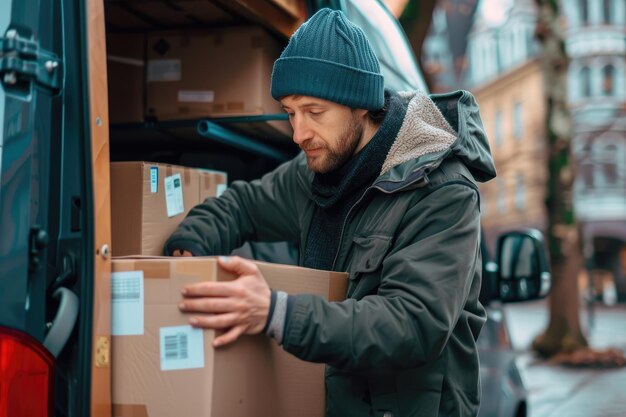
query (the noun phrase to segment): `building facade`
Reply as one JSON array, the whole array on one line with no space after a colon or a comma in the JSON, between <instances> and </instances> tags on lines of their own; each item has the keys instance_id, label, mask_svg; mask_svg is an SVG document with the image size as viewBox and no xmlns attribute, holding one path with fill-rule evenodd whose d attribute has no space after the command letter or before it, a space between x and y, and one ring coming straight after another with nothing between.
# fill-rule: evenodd
<instances>
[{"instance_id":1,"label":"building facade","mask_svg":"<svg viewBox=\"0 0 626 417\"><path fill-rule=\"evenodd\" d=\"M545 200L547 169L545 126L545 107L542 72L538 62L538 46L533 37L536 19L535 9L533 0L521 1L483 0L478 6L468 38L467 53L468 64L463 76L464 87L473 92L478 101L498 173L497 179L481 186L483 214L483 226L488 245L493 248L495 236L508 230L532 227L545 232L547 223Z\"/></svg>"},{"instance_id":2,"label":"building facade","mask_svg":"<svg viewBox=\"0 0 626 417\"><path fill-rule=\"evenodd\" d=\"M496 179L481 185L482 219L485 236L488 244L492 249L495 245L494 237L504 231L533 227L545 232L547 221L545 197L547 174L545 135L545 103L542 97L542 74L537 59L530 59L511 68L493 81L478 86L472 90L478 101L498 174Z\"/></svg>"},{"instance_id":3,"label":"building facade","mask_svg":"<svg viewBox=\"0 0 626 417\"><path fill-rule=\"evenodd\" d=\"M619 298L626 301L626 267L621 260L626 258L626 0L562 0L567 19L566 48L571 60L569 70L569 96L574 128L572 140L572 150L579 164L574 190L574 202L577 218L581 222L587 253L593 266L610 272L615 276Z\"/></svg>"},{"instance_id":4,"label":"building facade","mask_svg":"<svg viewBox=\"0 0 626 417\"><path fill-rule=\"evenodd\" d=\"M573 122L572 151L576 164L573 200L576 217L580 221L586 260L591 267L606 270L614 275L620 299L626 299L626 0L560 0L564 17L567 52L571 60L568 71L568 96ZM498 179L483 188L484 223L490 235L502 230L526 226L546 226L546 214L543 205L546 172L543 89L537 60L539 49L533 38L536 20L536 9L533 0L479 0L466 45L467 65L458 86L474 92L477 96L498 169ZM523 137L516 143L513 131L516 118L522 118ZM446 72L444 59L436 66L425 49L426 60L442 74ZM431 29L431 36L442 38L441 22L436 30ZM522 195L526 195L526 209L520 211ZM444 84L451 78L440 77ZM445 51L440 41L437 49Z\"/></svg>"}]
</instances>

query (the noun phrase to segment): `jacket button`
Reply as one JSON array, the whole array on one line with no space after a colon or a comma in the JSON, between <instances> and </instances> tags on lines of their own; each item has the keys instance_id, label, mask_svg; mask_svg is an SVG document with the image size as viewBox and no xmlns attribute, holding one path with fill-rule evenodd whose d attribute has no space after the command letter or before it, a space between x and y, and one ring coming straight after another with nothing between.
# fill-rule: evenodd
<instances>
[{"instance_id":1,"label":"jacket button","mask_svg":"<svg viewBox=\"0 0 626 417\"><path fill-rule=\"evenodd\" d=\"M384 417L393 417L393 413L389 411L388 411L384 413L383 416Z\"/></svg>"}]
</instances>

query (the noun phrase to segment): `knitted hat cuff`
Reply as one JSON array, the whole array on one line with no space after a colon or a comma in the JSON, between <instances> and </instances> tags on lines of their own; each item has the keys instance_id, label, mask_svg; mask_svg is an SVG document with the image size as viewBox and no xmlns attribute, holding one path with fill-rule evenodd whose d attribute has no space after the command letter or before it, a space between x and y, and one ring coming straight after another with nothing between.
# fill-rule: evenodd
<instances>
[{"instance_id":1,"label":"knitted hat cuff","mask_svg":"<svg viewBox=\"0 0 626 417\"><path fill-rule=\"evenodd\" d=\"M275 61L272 77L271 93L274 99L279 100L283 97L295 94L316 97L327 100L353 108L372 110L377 110L382 108L384 104L384 80L381 74L366 71L321 59L302 57L284 57Z\"/></svg>"}]
</instances>

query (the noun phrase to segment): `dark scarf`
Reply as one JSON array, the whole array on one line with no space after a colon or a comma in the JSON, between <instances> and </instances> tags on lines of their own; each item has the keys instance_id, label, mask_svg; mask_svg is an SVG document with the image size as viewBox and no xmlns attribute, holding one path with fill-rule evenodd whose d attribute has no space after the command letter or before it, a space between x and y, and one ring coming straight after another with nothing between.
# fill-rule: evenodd
<instances>
[{"instance_id":1,"label":"dark scarf","mask_svg":"<svg viewBox=\"0 0 626 417\"><path fill-rule=\"evenodd\" d=\"M350 209L361 197L365 191L378 177L388 153L396 138L403 121L406 112L406 108L397 94L387 91L385 95L385 100L388 111L380 127L368 144L341 167L334 171L323 174L316 174L312 182L313 199L317 206L312 220L304 249L303 266L311 268L327 270L331 269L338 248L344 221Z\"/></svg>"}]
</instances>

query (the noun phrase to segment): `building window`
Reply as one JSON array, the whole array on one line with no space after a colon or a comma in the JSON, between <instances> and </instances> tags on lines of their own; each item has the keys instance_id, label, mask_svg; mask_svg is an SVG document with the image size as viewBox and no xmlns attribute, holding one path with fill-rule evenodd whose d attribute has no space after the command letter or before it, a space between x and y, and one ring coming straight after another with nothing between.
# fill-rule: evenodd
<instances>
[{"instance_id":1,"label":"building window","mask_svg":"<svg viewBox=\"0 0 626 417\"><path fill-rule=\"evenodd\" d=\"M602 173L602 177L601 175L603 185L610 186L615 186L618 182L618 177L617 162L618 150L616 144L608 144L602 149L602 153L600 157L598 162L600 163Z\"/></svg>"},{"instance_id":2,"label":"building window","mask_svg":"<svg viewBox=\"0 0 626 417\"><path fill-rule=\"evenodd\" d=\"M610 96L614 95L615 73L615 69L613 65L608 65L603 68L602 77L602 84L603 94Z\"/></svg>"},{"instance_id":3,"label":"building window","mask_svg":"<svg viewBox=\"0 0 626 417\"><path fill-rule=\"evenodd\" d=\"M526 52L526 59L530 58L533 54L534 44L533 32L530 28L526 28L525 34Z\"/></svg>"},{"instance_id":4,"label":"building window","mask_svg":"<svg viewBox=\"0 0 626 417\"><path fill-rule=\"evenodd\" d=\"M495 124L494 128L495 132L495 141L496 147L499 147L502 143L503 139L502 124L502 112L498 110L495 116Z\"/></svg>"},{"instance_id":5,"label":"building window","mask_svg":"<svg viewBox=\"0 0 626 417\"><path fill-rule=\"evenodd\" d=\"M588 24L589 20L588 0L579 0L579 8L581 20L581 23L584 25Z\"/></svg>"},{"instance_id":6,"label":"building window","mask_svg":"<svg viewBox=\"0 0 626 417\"><path fill-rule=\"evenodd\" d=\"M520 102L515 102L513 110L513 132L514 138L517 142L522 138L523 130L522 110L522 106Z\"/></svg>"},{"instance_id":7,"label":"building window","mask_svg":"<svg viewBox=\"0 0 626 417\"><path fill-rule=\"evenodd\" d=\"M506 211L506 189L505 184L503 179L498 179L497 184L498 188L497 193L497 203L496 201L497 211L500 213L505 213Z\"/></svg>"},{"instance_id":8,"label":"building window","mask_svg":"<svg viewBox=\"0 0 626 417\"><path fill-rule=\"evenodd\" d=\"M526 204L526 196L524 180L523 174L519 173L521 174L517 174L516 179L515 207L519 210L524 209Z\"/></svg>"},{"instance_id":9,"label":"building window","mask_svg":"<svg viewBox=\"0 0 626 417\"><path fill-rule=\"evenodd\" d=\"M582 151L579 162L582 178L584 185L584 189L588 190L594 187L594 164L591 146L590 144L585 144L582 149Z\"/></svg>"},{"instance_id":10,"label":"building window","mask_svg":"<svg viewBox=\"0 0 626 417\"><path fill-rule=\"evenodd\" d=\"M591 95L591 75L590 68L586 67L583 67L580 72L580 76L581 94L582 97L590 97Z\"/></svg>"},{"instance_id":11,"label":"building window","mask_svg":"<svg viewBox=\"0 0 626 417\"><path fill-rule=\"evenodd\" d=\"M612 0L603 0L603 23L608 24L612 23L611 22Z\"/></svg>"}]
</instances>

